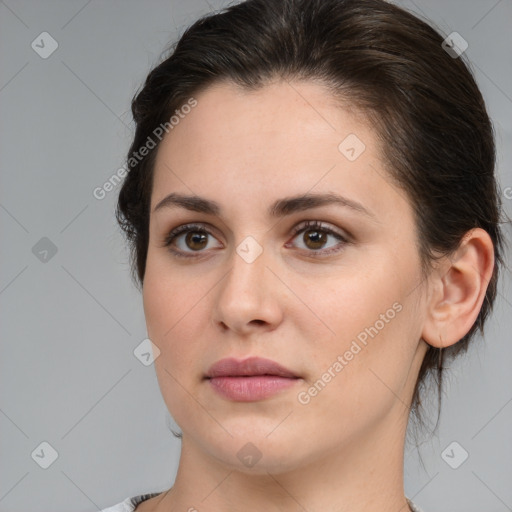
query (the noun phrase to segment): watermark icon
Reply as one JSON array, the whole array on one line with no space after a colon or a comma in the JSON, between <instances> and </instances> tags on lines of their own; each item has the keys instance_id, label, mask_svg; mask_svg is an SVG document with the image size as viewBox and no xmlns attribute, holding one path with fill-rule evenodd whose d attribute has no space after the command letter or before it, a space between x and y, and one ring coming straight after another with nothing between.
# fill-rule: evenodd
<instances>
[{"instance_id":1,"label":"watermark icon","mask_svg":"<svg viewBox=\"0 0 512 512\"><path fill-rule=\"evenodd\" d=\"M453 469L457 469L466 461L469 456L469 454L458 442L454 441L445 448L441 454L442 459Z\"/></svg>"},{"instance_id":2,"label":"watermark icon","mask_svg":"<svg viewBox=\"0 0 512 512\"><path fill-rule=\"evenodd\" d=\"M160 356L160 350L149 338L145 338L133 351L135 357L145 366L149 366Z\"/></svg>"},{"instance_id":3,"label":"watermark icon","mask_svg":"<svg viewBox=\"0 0 512 512\"><path fill-rule=\"evenodd\" d=\"M509 186L505 188L503 192L505 198L508 200L512 199L512 187Z\"/></svg>"},{"instance_id":4,"label":"watermark icon","mask_svg":"<svg viewBox=\"0 0 512 512\"><path fill-rule=\"evenodd\" d=\"M46 469L52 465L56 461L58 457L58 453L49 442L43 441L32 451L31 456L32 458L42 469Z\"/></svg>"},{"instance_id":5,"label":"watermark icon","mask_svg":"<svg viewBox=\"0 0 512 512\"><path fill-rule=\"evenodd\" d=\"M365 151L366 147L365 145L355 134L351 133L338 145L338 149L350 162L354 161Z\"/></svg>"},{"instance_id":6,"label":"watermark icon","mask_svg":"<svg viewBox=\"0 0 512 512\"><path fill-rule=\"evenodd\" d=\"M32 41L31 46L34 51L43 59L47 59L57 50L58 46L58 42L47 32L42 32Z\"/></svg>"},{"instance_id":7,"label":"watermark icon","mask_svg":"<svg viewBox=\"0 0 512 512\"><path fill-rule=\"evenodd\" d=\"M441 46L453 59L457 58L468 49L468 42L457 32L451 32L443 41Z\"/></svg>"},{"instance_id":8,"label":"watermark icon","mask_svg":"<svg viewBox=\"0 0 512 512\"><path fill-rule=\"evenodd\" d=\"M128 174L129 170L135 166L140 162L148 155L150 151L156 147L158 143L155 139L161 141L164 135L170 132L173 128L179 124L180 120L184 118L198 103L196 99L192 97L178 109L175 110L175 114L170 117L168 121L162 123L153 130L152 134L147 137L145 143L136 151L132 152L126 163L113 174L110 177L101 187L96 187L93 191L93 196L98 200L103 200L109 192L111 192L122 180Z\"/></svg>"},{"instance_id":9,"label":"watermark icon","mask_svg":"<svg viewBox=\"0 0 512 512\"><path fill-rule=\"evenodd\" d=\"M248 263L251 263L255 261L263 251L263 249L259 243L251 236L247 236L237 247L236 250L237 254Z\"/></svg>"},{"instance_id":10,"label":"watermark icon","mask_svg":"<svg viewBox=\"0 0 512 512\"><path fill-rule=\"evenodd\" d=\"M252 443L248 442L237 452L237 456L240 461L247 467L251 468L261 459L262 455L261 451Z\"/></svg>"},{"instance_id":11,"label":"watermark icon","mask_svg":"<svg viewBox=\"0 0 512 512\"><path fill-rule=\"evenodd\" d=\"M373 325L364 329L356 337L357 339L352 340L350 348L345 351L343 355L338 355L336 359L314 384L305 391L300 391L297 396L298 401L303 405L309 404L312 398L318 395L327 385L331 380L337 376L362 349L361 345L366 346L368 342L369 337L373 339L403 308L400 303L396 302L384 314L380 314L379 319L375 321Z\"/></svg>"},{"instance_id":12,"label":"watermark icon","mask_svg":"<svg viewBox=\"0 0 512 512\"><path fill-rule=\"evenodd\" d=\"M55 256L58 250L57 246L47 237L42 237L32 248L32 252L42 263L46 263Z\"/></svg>"}]
</instances>

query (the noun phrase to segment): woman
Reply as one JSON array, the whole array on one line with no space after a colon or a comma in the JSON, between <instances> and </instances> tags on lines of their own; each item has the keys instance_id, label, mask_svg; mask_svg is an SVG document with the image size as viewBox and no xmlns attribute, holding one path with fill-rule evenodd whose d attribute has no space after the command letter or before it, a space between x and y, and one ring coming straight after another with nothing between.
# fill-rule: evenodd
<instances>
[{"instance_id":1,"label":"woman","mask_svg":"<svg viewBox=\"0 0 512 512\"><path fill-rule=\"evenodd\" d=\"M134 277L142 287L144 310L160 389L170 413L181 429L182 450L175 484L165 492L134 496L106 510L110 512L327 510L395 512L420 509L404 495L403 472L404 443L410 412L419 415L422 384L432 375L441 387L443 362L465 350L478 327L481 331L494 301L502 247L494 167L495 151L491 124L481 95L453 40L449 42L418 18L382 0L248 0L198 21L186 31L168 57L152 71L131 106L137 129L127 160L129 171L119 196L117 217L131 245Z\"/></svg>"}]
</instances>

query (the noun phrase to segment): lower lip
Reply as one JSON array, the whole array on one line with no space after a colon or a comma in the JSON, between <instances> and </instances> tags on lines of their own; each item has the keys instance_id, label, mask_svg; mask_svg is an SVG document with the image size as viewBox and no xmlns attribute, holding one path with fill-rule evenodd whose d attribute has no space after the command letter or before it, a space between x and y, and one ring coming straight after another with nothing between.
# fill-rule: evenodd
<instances>
[{"instance_id":1,"label":"lower lip","mask_svg":"<svg viewBox=\"0 0 512 512\"><path fill-rule=\"evenodd\" d=\"M259 375L261 376L217 377L208 379L214 390L223 396L231 400L245 402L261 400L270 397L283 390L294 386L299 379L297 378L289 378L267 375Z\"/></svg>"}]
</instances>

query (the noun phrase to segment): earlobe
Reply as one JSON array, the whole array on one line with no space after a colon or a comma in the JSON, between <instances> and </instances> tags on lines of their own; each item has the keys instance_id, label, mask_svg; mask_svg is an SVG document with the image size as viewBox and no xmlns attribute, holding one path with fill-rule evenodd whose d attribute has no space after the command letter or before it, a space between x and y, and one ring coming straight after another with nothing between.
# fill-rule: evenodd
<instances>
[{"instance_id":1,"label":"earlobe","mask_svg":"<svg viewBox=\"0 0 512 512\"><path fill-rule=\"evenodd\" d=\"M431 278L434 292L430 295L427 305L427 313L421 337L430 345L439 348L451 346L456 343L468 333L477 318L486 294L488 284L492 276L494 267L494 250L492 241L488 233L479 227L467 232L458 248L453 255L445 257Z\"/></svg>"}]
</instances>

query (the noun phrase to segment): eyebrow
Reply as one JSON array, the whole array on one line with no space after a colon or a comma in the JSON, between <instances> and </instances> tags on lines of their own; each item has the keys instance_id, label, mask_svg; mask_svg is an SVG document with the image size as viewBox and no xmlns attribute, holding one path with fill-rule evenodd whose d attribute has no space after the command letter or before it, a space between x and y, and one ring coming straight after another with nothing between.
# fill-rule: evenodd
<instances>
[{"instance_id":1,"label":"eyebrow","mask_svg":"<svg viewBox=\"0 0 512 512\"><path fill-rule=\"evenodd\" d=\"M361 204L355 201L334 193L307 193L301 195L280 199L274 202L269 208L267 213L269 217L274 218L282 217L306 210L314 208L333 204L348 208L372 218L375 219L375 215L367 209ZM187 195L176 193L171 193L164 198L154 207L153 212L154 213L165 208L172 208L177 207L186 209L192 211L206 214L220 216L221 208L217 202L194 195Z\"/></svg>"}]
</instances>

